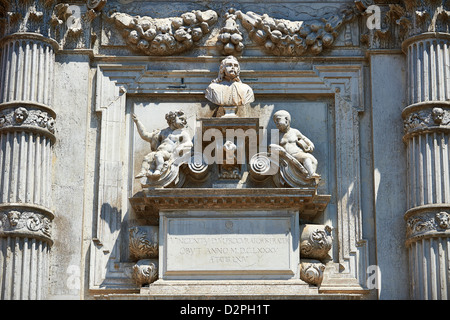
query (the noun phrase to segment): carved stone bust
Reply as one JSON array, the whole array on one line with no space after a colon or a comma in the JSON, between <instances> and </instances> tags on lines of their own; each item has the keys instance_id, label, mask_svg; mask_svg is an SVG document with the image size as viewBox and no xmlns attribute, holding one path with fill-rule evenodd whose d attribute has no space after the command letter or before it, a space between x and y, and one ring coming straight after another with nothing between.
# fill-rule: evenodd
<instances>
[{"instance_id":1,"label":"carved stone bust","mask_svg":"<svg viewBox=\"0 0 450 320\"><path fill-rule=\"evenodd\" d=\"M240 81L240 64L234 56L229 56L221 61L218 77L207 87L205 96L208 100L217 105L227 107L234 107L235 111L237 107L246 105L254 101L254 96L252 88ZM226 113L226 115L235 115L231 113Z\"/></svg>"}]
</instances>

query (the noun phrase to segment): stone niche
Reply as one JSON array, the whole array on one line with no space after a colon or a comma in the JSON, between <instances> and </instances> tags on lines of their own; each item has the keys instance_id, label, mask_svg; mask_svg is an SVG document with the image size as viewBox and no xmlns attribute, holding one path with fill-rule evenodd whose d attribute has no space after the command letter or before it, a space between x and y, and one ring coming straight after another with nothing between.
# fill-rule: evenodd
<instances>
[{"instance_id":1,"label":"stone niche","mask_svg":"<svg viewBox=\"0 0 450 320\"><path fill-rule=\"evenodd\" d=\"M132 112L131 116L137 131L135 138L144 140L149 143L134 161L133 172L139 172L135 176L141 187L129 200L142 227L146 224L158 227L158 237L148 237L152 232L142 232L140 248L158 247L158 261L154 252L149 255L134 255L152 259L140 259L134 267L134 277L142 288L140 293L151 296L207 295L215 298L216 283L227 283L230 294L240 296L247 293L243 286L252 286L252 294L259 294L270 286L265 281L273 281L284 286L277 294L290 295L293 290L306 290L321 283L328 252L331 248L331 227L325 236L319 225L308 235L304 246L305 258L318 258L301 268L301 221L314 221L326 208L332 196L318 192L321 175L317 173L318 161L313 155L315 144L297 129L291 127L291 114L283 109L273 113L270 120L275 124L269 140L267 126L260 126L260 117L242 117L237 114L254 99L252 89L240 81L214 83L213 92L207 91L206 98L213 96L218 101L230 101L234 104L244 95L247 101L241 105L220 105L216 107L226 109L222 116L197 117L193 136L188 124L188 111L172 110L166 113L167 126L151 131L139 119L144 117L143 109L139 114ZM226 57L221 64L228 63L232 69L238 61L233 57ZM136 226L130 234L130 244L136 249ZM320 257L313 256L316 251L321 251ZM227 95L236 93L232 100Z\"/></svg>"},{"instance_id":2,"label":"stone niche","mask_svg":"<svg viewBox=\"0 0 450 320\"><path fill-rule=\"evenodd\" d=\"M241 79L258 93L249 105L228 106L216 105L205 97L205 90L217 74L212 72L197 71L195 58L192 63L185 63L186 70L160 71L150 70L144 65L122 66L106 63L98 65L96 110L101 114L98 208L99 212L91 257L90 292L121 298L121 292L134 293L133 297L143 299L197 297L219 298L248 297L288 298L311 297L360 297L366 293L364 274L358 274L357 270L365 270L366 245L356 222L360 221L359 186L355 184L360 174L359 158L354 156L359 146L358 135L351 134L357 127L358 108L362 103L360 94L361 66L320 65L311 70L283 71L283 77L294 86L290 94L279 94L279 85L273 71L248 72ZM158 167L158 148L166 138L187 152L163 153ZM193 84L181 94L179 89L162 88L168 77L174 82L178 76ZM287 131L275 123L275 115L284 120L290 117L290 126L303 134L294 138L285 136ZM300 139L307 156L296 158L286 144ZM210 69L217 69L218 58L203 58ZM179 117L180 127L171 127L170 120ZM263 86L253 79L266 79ZM228 131L244 133L229 136ZM123 220L116 219L118 211Z\"/></svg>"}]
</instances>

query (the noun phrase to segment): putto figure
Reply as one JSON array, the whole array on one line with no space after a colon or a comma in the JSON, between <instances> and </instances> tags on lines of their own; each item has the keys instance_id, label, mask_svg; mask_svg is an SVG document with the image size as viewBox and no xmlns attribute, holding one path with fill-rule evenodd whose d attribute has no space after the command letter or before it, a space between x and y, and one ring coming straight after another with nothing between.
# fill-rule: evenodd
<instances>
[{"instance_id":1,"label":"putto figure","mask_svg":"<svg viewBox=\"0 0 450 320\"><path fill-rule=\"evenodd\" d=\"M275 145L271 145L272 150L276 148L280 151L284 151L296 160L301 164L300 170L306 174L306 179L317 179L321 177L316 172L318 163L317 159L311 154L315 149L313 142L306 137L298 130L290 127L291 119L291 115L286 110L278 110L273 116L273 120L276 126L281 133L279 141L279 146Z\"/></svg>"},{"instance_id":2,"label":"putto figure","mask_svg":"<svg viewBox=\"0 0 450 320\"><path fill-rule=\"evenodd\" d=\"M224 107L225 112L225 116L236 116L237 107L246 105L254 101L254 96L252 88L240 81L240 64L234 56L229 56L222 60L220 65L218 77L210 83L206 90L205 97L214 104Z\"/></svg>"},{"instance_id":3,"label":"putto figure","mask_svg":"<svg viewBox=\"0 0 450 320\"><path fill-rule=\"evenodd\" d=\"M149 178L158 178L166 172L174 161L192 149L192 139L186 127L187 123L184 113L181 111L170 111L165 117L169 127L162 130L155 130L151 132L147 131L141 121L138 120L135 114L132 114L133 121L135 122L139 135L146 141L150 142L151 148L151 152L146 155L143 160L141 170L135 178L141 178L146 176Z\"/></svg>"}]
</instances>

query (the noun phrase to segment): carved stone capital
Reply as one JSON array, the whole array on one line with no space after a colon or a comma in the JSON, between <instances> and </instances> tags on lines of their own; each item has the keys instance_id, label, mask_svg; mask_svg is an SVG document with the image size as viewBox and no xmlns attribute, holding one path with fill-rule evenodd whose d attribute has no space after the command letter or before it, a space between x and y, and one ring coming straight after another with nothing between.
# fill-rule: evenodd
<instances>
[{"instance_id":1,"label":"carved stone capital","mask_svg":"<svg viewBox=\"0 0 450 320\"><path fill-rule=\"evenodd\" d=\"M331 236L332 229L330 226L324 225L306 224L301 226L300 247L300 254L301 258L306 258L322 260L328 258L328 253L332 246L332 234Z\"/></svg>"},{"instance_id":2,"label":"carved stone capital","mask_svg":"<svg viewBox=\"0 0 450 320\"><path fill-rule=\"evenodd\" d=\"M136 284L140 287L148 285L157 280L158 276L158 259L144 259L138 261L132 268L132 277Z\"/></svg>"},{"instance_id":3,"label":"carved stone capital","mask_svg":"<svg viewBox=\"0 0 450 320\"><path fill-rule=\"evenodd\" d=\"M1 33L0 37L8 34L21 33L27 32L40 34L47 37L50 35L49 29L52 10L56 1L52 0L38 0L36 1L4 1L3 8L0 7L0 15L3 19L0 29Z\"/></svg>"},{"instance_id":4,"label":"carved stone capital","mask_svg":"<svg viewBox=\"0 0 450 320\"><path fill-rule=\"evenodd\" d=\"M449 33L449 28L448 21L450 12L446 1L422 0L405 0L395 3L387 3L377 4L377 9L380 12L367 12L365 15L367 19L374 19L374 14L379 14L381 20L378 28L374 27L364 33L361 40L369 45L370 48L380 49L401 48L403 41L414 36L429 32L434 33L442 32L443 33ZM371 22L366 20L366 24Z\"/></svg>"},{"instance_id":5,"label":"carved stone capital","mask_svg":"<svg viewBox=\"0 0 450 320\"><path fill-rule=\"evenodd\" d=\"M403 0L404 13L403 18L406 22L408 29L408 35L409 37L427 32L437 32L450 33L450 27L448 21L450 16L449 5L447 1L437 0Z\"/></svg>"},{"instance_id":6,"label":"carved stone capital","mask_svg":"<svg viewBox=\"0 0 450 320\"><path fill-rule=\"evenodd\" d=\"M91 42L96 36L94 32L91 32L91 23L100 13L107 0L88 0L84 3L77 1L72 2L66 1L47 0L25 1L10 1L2 0L0 3L0 19L3 21L0 24L0 39L4 36L18 35L26 33L31 34L40 35L45 38L51 39L56 42L59 48L71 49L90 48Z\"/></svg>"}]
</instances>

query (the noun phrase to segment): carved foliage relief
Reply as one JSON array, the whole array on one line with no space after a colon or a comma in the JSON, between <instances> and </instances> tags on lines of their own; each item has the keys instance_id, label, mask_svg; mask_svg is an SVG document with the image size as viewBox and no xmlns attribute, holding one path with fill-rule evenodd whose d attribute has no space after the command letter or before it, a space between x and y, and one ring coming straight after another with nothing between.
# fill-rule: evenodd
<instances>
[{"instance_id":1,"label":"carved foliage relief","mask_svg":"<svg viewBox=\"0 0 450 320\"><path fill-rule=\"evenodd\" d=\"M130 243L129 247L130 251L130 255L133 260L136 260L152 258L157 258L158 256L159 245L158 240L158 232L157 228L153 227L134 227L130 228L129 233L129 239Z\"/></svg>"},{"instance_id":2,"label":"carved foliage relief","mask_svg":"<svg viewBox=\"0 0 450 320\"><path fill-rule=\"evenodd\" d=\"M4 128L34 127L37 128L42 129L53 134L55 131L55 120L48 112L35 108L27 108L24 106L17 106L17 107L0 110L0 130Z\"/></svg>"},{"instance_id":3,"label":"carved foliage relief","mask_svg":"<svg viewBox=\"0 0 450 320\"><path fill-rule=\"evenodd\" d=\"M30 233L38 235L42 235L49 238L51 237L51 220L43 214L29 211L9 210L5 211L0 211L0 233Z\"/></svg>"},{"instance_id":4,"label":"carved foliage relief","mask_svg":"<svg viewBox=\"0 0 450 320\"><path fill-rule=\"evenodd\" d=\"M441 211L436 213L425 213L413 216L408 218L406 222L407 229L406 230L406 236L408 240L414 237L424 236L430 234L434 234L446 232L450 232L450 214L445 211Z\"/></svg>"},{"instance_id":5,"label":"carved foliage relief","mask_svg":"<svg viewBox=\"0 0 450 320\"><path fill-rule=\"evenodd\" d=\"M152 283L158 278L158 263L159 245L158 238L159 236L158 227L154 226L136 226L129 229L129 242L130 258L134 261L138 260L132 267L131 277L138 287Z\"/></svg>"},{"instance_id":6,"label":"carved foliage relief","mask_svg":"<svg viewBox=\"0 0 450 320\"><path fill-rule=\"evenodd\" d=\"M437 106L436 107L424 109L412 112L405 116L404 123L404 130L405 134L417 131L431 127L444 127L449 126L450 122L450 115L449 111L441 107Z\"/></svg>"}]
</instances>

